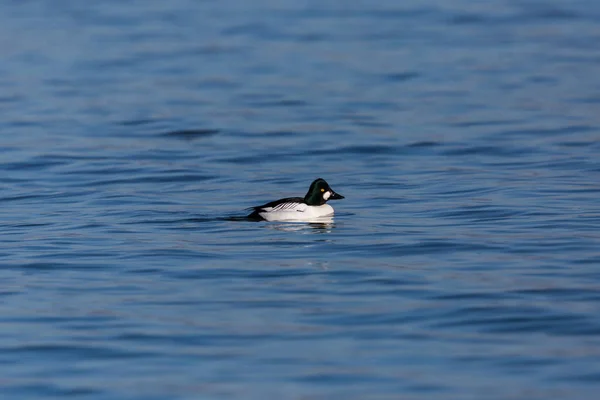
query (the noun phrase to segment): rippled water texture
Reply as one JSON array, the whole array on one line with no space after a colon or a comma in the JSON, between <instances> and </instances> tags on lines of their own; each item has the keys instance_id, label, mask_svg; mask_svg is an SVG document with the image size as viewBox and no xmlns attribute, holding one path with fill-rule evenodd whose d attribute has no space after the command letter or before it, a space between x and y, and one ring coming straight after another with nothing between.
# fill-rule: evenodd
<instances>
[{"instance_id":1,"label":"rippled water texture","mask_svg":"<svg viewBox=\"0 0 600 400\"><path fill-rule=\"evenodd\" d=\"M0 6L0 327L0 389L5 399L447 399L597 399L600 383L600 6L597 1L290 1L54 1L3 1ZM256 223L244 220L245 208L282 197L303 196L311 180L323 176L346 200L332 202L337 214L331 224Z\"/></svg>"}]
</instances>

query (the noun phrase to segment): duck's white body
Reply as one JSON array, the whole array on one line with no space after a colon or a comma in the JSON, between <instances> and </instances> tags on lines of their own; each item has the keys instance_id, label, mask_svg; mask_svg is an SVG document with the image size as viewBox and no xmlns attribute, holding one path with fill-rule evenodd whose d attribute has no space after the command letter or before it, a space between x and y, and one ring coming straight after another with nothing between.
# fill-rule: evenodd
<instances>
[{"instance_id":1,"label":"duck's white body","mask_svg":"<svg viewBox=\"0 0 600 400\"><path fill-rule=\"evenodd\" d=\"M320 218L334 216L334 208L327 204L316 206L311 206L300 202L298 203L282 203L272 207L263 207L258 213L265 221L289 221L308 222L317 220Z\"/></svg>"}]
</instances>

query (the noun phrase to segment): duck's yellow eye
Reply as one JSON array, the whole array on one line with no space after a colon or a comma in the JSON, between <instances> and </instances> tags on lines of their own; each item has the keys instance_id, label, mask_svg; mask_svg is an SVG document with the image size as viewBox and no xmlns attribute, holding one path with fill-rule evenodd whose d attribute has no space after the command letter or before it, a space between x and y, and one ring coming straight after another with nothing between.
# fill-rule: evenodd
<instances>
[{"instance_id":1,"label":"duck's yellow eye","mask_svg":"<svg viewBox=\"0 0 600 400\"><path fill-rule=\"evenodd\" d=\"M323 188L322 187L321 192L324 192L326 190Z\"/></svg>"}]
</instances>

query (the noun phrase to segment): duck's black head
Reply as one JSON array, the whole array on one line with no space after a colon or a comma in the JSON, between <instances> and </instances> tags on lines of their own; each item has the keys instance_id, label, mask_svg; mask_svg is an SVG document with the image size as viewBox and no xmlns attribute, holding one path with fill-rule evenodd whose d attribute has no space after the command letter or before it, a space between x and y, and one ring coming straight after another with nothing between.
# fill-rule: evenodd
<instances>
[{"instance_id":1,"label":"duck's black head","mask_svg":"<svg viewBox=\"0 0 600 400\"><path fill-rule=\"evenodd\" d=\"M319 178L312 182L306 195L303 200L309 205L321 205L325 204L329 200L336 200L345 198L332 190L327 182L323 178Z\"/></svg>"}]
</instances>

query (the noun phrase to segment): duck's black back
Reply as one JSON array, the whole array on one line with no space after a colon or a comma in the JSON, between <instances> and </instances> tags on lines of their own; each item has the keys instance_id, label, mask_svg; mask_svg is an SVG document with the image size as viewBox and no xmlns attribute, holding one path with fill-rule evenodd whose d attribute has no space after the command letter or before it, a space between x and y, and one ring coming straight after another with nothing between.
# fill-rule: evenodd
<instances>
[{"instance_id":1,"label":"duck's black back","mask_svg":"<svg viewBox=\"0 0 600 400\"><path fill-rule=\"evenodd\" d=\"M286 203L296 204L300 203L304 203L304 199L300 197L288 197L290 198L285 198L273 201L260 206L251 207L254 211L247 217L251 219L264 220L258 213L264 211L265 208L273 208L279 205Z\"/></svg>"}]
</instances>

